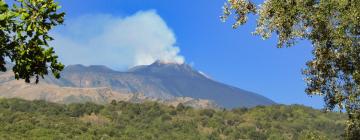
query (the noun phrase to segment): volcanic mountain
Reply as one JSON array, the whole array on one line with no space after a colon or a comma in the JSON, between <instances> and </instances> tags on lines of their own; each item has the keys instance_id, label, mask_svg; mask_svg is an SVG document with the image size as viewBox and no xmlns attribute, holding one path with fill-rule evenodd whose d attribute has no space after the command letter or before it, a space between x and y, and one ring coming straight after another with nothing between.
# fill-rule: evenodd
<instances>
[{"instance_id":1,"label":"volcanic mountain","mask_svg":"<svg viewBox=\"0 0 360 140\"><path fill-rule=\"evenodd\" d=\"M54 85L61 88L69 88L76 89L75 93L80 92L84 89L105 88L111 90L113 95L110 96L113 98L118 94L135 95L142 95L146 98L155 99L161 101L172 101L186 98L201 101L212 101L219 106L227 108L244 107L253 107L259 105L270 105L275 103L271 100L258 94L254 93L231 86L212 80L203 74L195 70L190 66L186 64L164 63L160 61L157 61L150 65L138 66L125 72L121 72L113 70L104 66L94 66L72 65L66 67L63 71L60 79L55 79L49 76L42 80L43 84L50 85ZM0 85L4 83L4 75L1 81L1 73L0 75ZM3 90L0 90L0 97L1 95ZM100 92L104 90L96 90ZM211 104L210 102L205 103Z\"/></svg>"}]
</instances>

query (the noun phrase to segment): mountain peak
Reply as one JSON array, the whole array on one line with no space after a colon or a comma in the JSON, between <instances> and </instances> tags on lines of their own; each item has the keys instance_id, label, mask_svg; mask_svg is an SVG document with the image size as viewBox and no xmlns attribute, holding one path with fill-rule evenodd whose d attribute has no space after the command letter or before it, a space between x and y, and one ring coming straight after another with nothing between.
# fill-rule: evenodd
<instances>
[{"instance_id":1,"label":"mountain peak","mask_svg":"<svg viewBox=\"0 0 360 140\"><path fill-rule=\"evenodd\" d=\"M189 70L193 68L189 65L185 63L170 62L158 60L153 63L147 66L147 67L158 68L170 68L183 69L187 69Z\"/></svg>"},{"instance_id":2,"label":"mountain peak","mask_svg":"<svg viewBox=\"0 0 360 140\"><path fill-rule=\"evenodd\" d=\"M149 65L137 66L129 70L131 72L137 73L140 74L151 74L170 75L192 75L190 76L201 75L189 65L184 63L180 64L181 63L176 63L160 61L155 61L155 62Z\"/></svg>"},{"instance_id":3,"label":"mountain peak","mask_svg":"<svg viewBox=\"0 0 360 140\"><path fill-rule=\"evenodd\" d=\"M182 65L186 63L181 63L169 61L162 60L158 60L156 61L152 64L150 65Z\"/></svg>"}]
</instances>

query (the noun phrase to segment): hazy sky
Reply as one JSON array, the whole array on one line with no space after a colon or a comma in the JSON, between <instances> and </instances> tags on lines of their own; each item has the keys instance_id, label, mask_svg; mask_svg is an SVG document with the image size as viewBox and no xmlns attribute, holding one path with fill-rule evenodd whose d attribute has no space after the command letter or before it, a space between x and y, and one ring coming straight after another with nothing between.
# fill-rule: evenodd
<instances>
[{"instance_id":1,"label":"hazy sky","mask_svg":"<svg viewBox=\"0 0 360 140\"><path fill-rule=\"evenodd\" d=\"M118 70L122 70L135 65L148 64L157 59L180 63L184 62L205 73L218 81L263 95L279 103L286 104L302 104L319 108L323 107L323 100L319 97L310 97L305 94L304 90L306 86L300 71L305 67L306 61L311 59L311 46L308 42L304 41L293 47L280 49L276 48L276 37L265 41L258 37L251 34L256 25L255 18L251 17L247 25L243 26L236 30L231 29L231 20L227 23L220 23L221 7L226 0L122 0L59 0L62 10L66 12L66 18L65 25L59 28L53 33L56 38L55 45L62 61L66 64L80 63L85 64L103 64Z\"/></svg>"}]
</instances>

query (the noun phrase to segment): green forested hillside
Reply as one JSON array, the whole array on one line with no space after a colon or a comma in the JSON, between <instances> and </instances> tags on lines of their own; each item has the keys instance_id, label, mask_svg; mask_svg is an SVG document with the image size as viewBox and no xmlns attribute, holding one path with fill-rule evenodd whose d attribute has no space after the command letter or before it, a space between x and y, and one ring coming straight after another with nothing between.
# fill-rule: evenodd
<instances>
[{"instance_id":1,"label":"green forested hillside","mask_svg":"<svg viewBox=\"0 0 360 140\"><path fill-rule=\"evenodd\" d=\"M150 139L163 140L186 140L190 139L199 140L213 140L224 139L228 140L243 139L312 139L340 139L344 129L345 116L338 113L326 113L306 107L298 105L284 106L286 105L278 105L266 107L257 107L250 109L218 110L202 109L204 110L194 109L180 105L176 107L170 107L153 102L149 102L138 104L123 102L114 102L108 105L97 105L90 103L65 105L43 102L45 101L26 101L18 99L0 99L0 139L89 139L111 139L146 140Z\"/></svg>"}]
</instances>

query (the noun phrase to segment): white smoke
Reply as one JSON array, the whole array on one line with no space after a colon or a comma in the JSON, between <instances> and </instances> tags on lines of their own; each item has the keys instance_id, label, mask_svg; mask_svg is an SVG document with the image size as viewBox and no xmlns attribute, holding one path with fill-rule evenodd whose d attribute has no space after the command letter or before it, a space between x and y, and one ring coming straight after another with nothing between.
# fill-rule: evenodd
<instances>
[{"instance_id":1,"label":"white smoke","mask_svg":"<svg viewBox=\"0 0 360 140\"><path fill-rule=\"evenodd\" d=\"M166 62L179 63L184 63L184 57L179 55L180 49L176 45L176 39L173 31L169 28L161 17L153 10L148 11L140 11L133 15L126 17L116 17L109 15L88 15L76 18L77 19L68 19L64 27L54 33L55 40L52 44L59 55L61 61L66 64L103 65L122 70L138 65L147 65L159 60Z\"/></svg>"}]
</instances>

